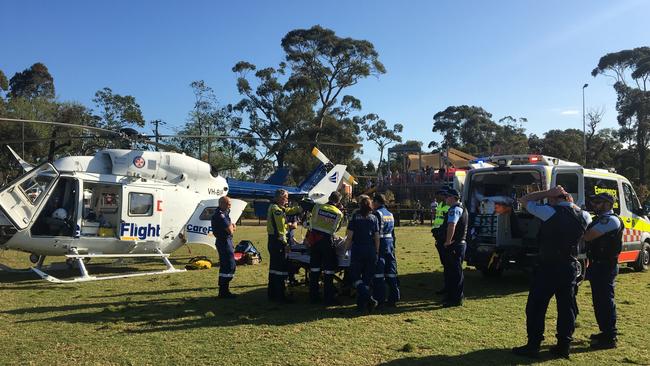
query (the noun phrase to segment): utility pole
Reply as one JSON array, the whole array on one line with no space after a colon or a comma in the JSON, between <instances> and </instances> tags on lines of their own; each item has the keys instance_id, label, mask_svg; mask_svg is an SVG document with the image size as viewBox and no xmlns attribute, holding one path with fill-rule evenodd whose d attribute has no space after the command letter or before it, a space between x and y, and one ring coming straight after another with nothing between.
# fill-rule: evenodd
<instances>
[{"instance_id":1,"label":"utility pole","mask_svg":"<svg viewBox=\"0 0 650 366\"><path fill-rule=\"evenodd\" d=\"M150 123L153 123L155 126L154 132L156 147L155 145L156 151L159 151L158 142L159 144L159 125L165 125L166 123L160 120L155 120Z\"/></svg>"},{"instance_id":2,"label":"utility pole","mask_svg":"<svg viewBox=\"0 0 650 366\"><path fill-rule=\"evenodd\" d=\"M586 134L586 130L585 109L585 88L589 86L587 85L589 84L585 83L582 88L582 97L583 101L582 106L583 131L583 152L584 156L583 165L585 168L587 164L587 151Z\"/></svg>"}]
</instances>

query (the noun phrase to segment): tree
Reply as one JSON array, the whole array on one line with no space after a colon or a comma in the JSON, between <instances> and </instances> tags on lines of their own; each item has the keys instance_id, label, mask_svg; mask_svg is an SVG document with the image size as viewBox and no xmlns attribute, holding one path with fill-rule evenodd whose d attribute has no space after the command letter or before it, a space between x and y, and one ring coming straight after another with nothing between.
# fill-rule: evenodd
<instances>
[{"instance_id":1,"label":"tree","mask_svg":"<svg viewBox=\"0 0 650 366\"><path fill-rule=\"evenodd\" d=\"M1 69L0 71L0 90L1 92L5 92L7 91L9 87L9 83L7 78L3 71Z\"/></svg>"},{"instance_id":2,"label":"tree","mask_svg":"<svg viewBox=\"0 0 650 366\"><path fill-rule=\"evenodd\" d=\"M99 127L117 131L123 128L131 126L144 127L145 123L140 107L133 96L127 95L123 96L119 94L114 94L110 88L106 87L95 93L93 101L99 110Z\"/></svg>"},{"instance_id":3,"label":"tree","mask_svg":"<svg viewBox=\"0 0 650 366\"><path fill-rule=\"evenodd\" d=\"M8 91L9 85L8 80L6 76L2 70L0 70L0 116L4 116L6 112L6 102L4 97L6 92Z\"/></svg>"},{"instance_id":4,"label":"tree","mask_svg":"<svg viewBox=\"0 0 650 366\"><path fill-rule=\"evenodd\" d=\"M616 80L614 86L617 96L618 123L622 128L621 138L625 139L634 136L634 143L638 158L639 174L639 184L645 184L648 146L650 142L650 95L647 90L647 84L650 78L650 47L641 47L607 54L600 58L597 67L592 70L592 76L604 75ZM628 84L628 77L632 77L633 83Z\"/></svg>"},{"instance_id":5,"label":"tree","mask_svg":"<svg viewBox=\"0 0 650 366\"><path fill-rule=\"evenodd\" d=\"M495 134L490 153L495 155L500 154L526 154L529 149L529 141L525 133L525 129L522 125L527 122L527 118L515 118L511 116L507 116L502 118L498 121L499 125Z\"/></svg>"},{"instance_id":6,"label":"tree","mask_svg":"<svg viewBox=\"0 0 650 366\"><path fill-rule=\"evenodd\" d=\"M567 129L565 130L551 130L546 132L542 141L542 154L547 155L574 162L581 160L583 156L582 145L577 141L582 141L583 136L583 132L577 129Z\"/></svg>"},{"instance_id":7,"label":"tree","mask_svg":"<svg viewBox=\"0 0 650 366\"><path fill-rule=\"evenodd\" d=\"M326 116L334 107L343 90L356 84L362 79L372 75L377 76L386 72L384 65L379 60L379 55L370 41L338 37L332 30L316 25L308 29L298 29L288 32L283 38L281 43L293 72L291 76L289 86L293 88L307 89L316 91L319 103L313 120L315 129L313 139L317 142L322 131Z\"/></svg>"},{"instance_id":8,"label":"tree","mask_svg":"<svg viewBox=\"0 0 650 366\"><path fill-rule=\"evenodd\" d=\"M46 66L41 63L35 63L29 68L17 73L9 80L10 98L16 98L20 97L30 99L37 98L54 99L55 95L54 80Z\"/></svg>"},{"instance_id":9,"label":"tree","mask_svg":"<svg viewBox=\"0 0 650 366\"><path fill-rule=\"evenodd\" d=\"M529 153L534 154L542 154L543 148L543 139L538 136L535 134L530 134L528 138L528 149Z\"/></svg>"},{"instance_id":10,"label":"tree","mask_svg":"<svg viewBox=\"0 0 650 366\"><path fill-rule=\"evenodd\" d=\"M451 106L435 114L433 118L434 120L432 131L437 132L443 135L443 140L441 146L443 149L452 148L458 148L465 151L470 154L481 155L491 153L494 142L499 126L491 119L492 115L481 107L462 105L460 106ZM430 143L429 147L434 147Z\"/></svg>"},{"instance_id":11,"label":"tree","mask_svg":"<svg viewBox=\"0 0 650 366\"><path fill-rule=\"evenodd\" d=\"M379 162L377 168L378 173L382 173L382 164L384 151L387 146L396 142L401 142L402 138L398 135L403 131L403 125L398 123L391 128L389 128L387 122L375 114L369 114L361 118L362 122L362 129L365 133L367 140L376 143L380 153Z\"/></svg>"},{"instance_id":12,"label":"tree","mask_svg":"<svg viewBox=\"0 0 650 366\"><path fill-rule=\"evenodd\" d=\"M240 61L231 70L238 74L237 87L240 94L244 96L241 101L234 106L235 110L247 114L249 125L241 128L244 136L260 138L259 142L252 141L250 146L256 149L258 159L265 160L271 156L275 156L278 168L284 168L286 155L295 145L291 143L296 132L309 122L313 116L312 106L315 100L315 96L311 90L290 86L291 80L281 80L286 73L286 64L281 62L277 69L269 67L259 70L251 63ZM255 72L254 76L257 78L257 85L254 90L248 78L248 72Z\"/></svg>"}]
</instances>

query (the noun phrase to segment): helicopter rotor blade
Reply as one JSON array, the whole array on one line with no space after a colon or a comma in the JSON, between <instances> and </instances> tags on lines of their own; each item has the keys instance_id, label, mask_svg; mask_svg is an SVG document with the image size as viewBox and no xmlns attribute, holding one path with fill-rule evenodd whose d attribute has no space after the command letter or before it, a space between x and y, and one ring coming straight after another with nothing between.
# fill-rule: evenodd
<instances>
[{"instance_id":1,"label":"helicopter rotor blade","mask_svg":"<svg viewBox=\"0 0 650 366\"><path fill-rule=\"evenodd\" d=\"M159 138L175 138L198 139L224 139L243 140L266 141L270 141L281 142L286 140L275 138L264 138L249 136L239 136L217 135L158 135ZM362 147L362 145L357 143L349 143L327 142L318 141L317 144L322 145L332 146L351 147ZM313 145L317 142L311 141L293 140L289 143L298 144ZM155 137L155 135L148 135L145 137Z\"/></svg>"},{"instance_id":2,"label":"helicopter rotor blade","mask_svg":"<svg viewBox=\"0 0 650 366\"><path fill-rule=\"evenodd\" d=\"M132 141L134 140L163 148L169 150L179 151L178 148L158 143L144 139L151 138L155 138L155 135L143 135L139 134L131 136L125 133L92 126L80 125L50 121L30 120L0 117L0 121L13 122L32 123L87 130L92 132L109 134ZM157 135L158 138L217 139L249 140L256 141L267 141L282 142L286 140L275 138L264 138L249 136L208 135ZM362 144L354 143L324 142L320 141L316 144L327 146L354 147L362 147ZM297 144L313 145L317 143L313 141L290 141L290 143ZM29 141L26 139L21 141L29 142L50 141L53 139Z\"/></svg>"},{"instance_id":3,"label":"helicopter rotor blade","mask_svg":"<svg viewBox=\"0 0 650 366\"><path fill-rule=\"evenodd\" d=\"M110 130L98 127L50 121L30 120L0 117L0 121L30 123L39 124L69 128L86 130L97 133L109 134L126 140L132 142L138 142L143 143L167 150L172 151L181 151L176 147L147 140L146 140L144 135L129 135L123 132ZM6 140L0 141L3 144L9 144L27 142L46 142L67 139L97 139L97 136L63 136L65 137L51 138L35 138L15 140Z\"/></svg>"}]
</instances>

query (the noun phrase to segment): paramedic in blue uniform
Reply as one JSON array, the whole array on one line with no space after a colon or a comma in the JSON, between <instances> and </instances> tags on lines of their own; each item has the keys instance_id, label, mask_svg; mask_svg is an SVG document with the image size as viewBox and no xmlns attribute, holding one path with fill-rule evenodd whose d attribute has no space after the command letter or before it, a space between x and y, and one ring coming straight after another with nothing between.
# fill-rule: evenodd
<instances>
[{"instance_id":1,"label":"paramedic in blue uniform","mask_svg":"<svg viewBox=\"0 0 650 366\"><path fill-rule=\"evenodd\" d=\"M444 238L443 245L443 256L444 262L443 266L445 285L447 296L443 304L444 307L453 307L462 305L464 296L464 278L462 266L466 249L466 239L468 223L468 214L466 209L462 205L460 201L460 196L457 190L453 189L449 189L443 193L446 203L449 207L448 211L443 223L440 228L441 232L441 238Z\"/></svg>"},{"instance_id":2,"label":"paramedic in blue uniform","mask_svg":"<svg viewBox=\"0 0 650 366\"><path fill-rule=\"evenodd\" d=\"M312 210L310 222L311 237L314 242L310 249L310 289L309 293L311 302L316 303L320 302L319 288L319 280L322 269L323 277L323 292L325 305L336 305L334 282L334 278L338 265L338 259L334 242L334 236L340 227L343 218L343 214L337 206L341 199L341 194L335 191L330 194L327 204L316 204Z\"/></svg>"},{"instance_id":3,"label":"paramedic in blue uniform","mask_svg":"<svg viewBox=\"0 0 650 366\"><path fill-rule=\"evenodd\" d=\"M357 289L357 311L372 310L379 304L370 294L370 288L375 271L380 244L379 229L379 222L376 216L372 212L372 205L370 197L363 195L359 197L359 209L353 213L348 225L345 245L346 249L350 249L350 274L352 278L353 287Z\"/></svg>"},{"instance_id":4,"label":"paramedic in blue uniform","mask_svg":"<svg viewBox=\"0 0 650 366\"><path fill-rule=\"evenodd\" d=\"M373 283L373 297L381 305L392 307L396 306L396 302L400 299L400 293L397 275L397 264L395 254L395 245L394 218L392 213L385 208L385 198L383 194L376 193L373 197L372 203L375 216L377 216L380 226L380 242L379 255ZM388 300L386 298L386 283L388 284L389 290Z\"/></svg>"},{"instance_id":5,"label":"paramedic in blue uniform","mask_svg":"<svg viewBox=\"0 0 650 366\"><path fill-rule=\"evenodd\" d=\"M586 272L586 278L590 281L592 292L592 298L595 316L599 327L600 333L591 336L592 341L591 347L595 349L605 349L616 348L617 343L616 312L616 307L614 299L615 279L618 273L618 257L622 248L622 237L624 229L623 221L613 212L614 198L610 193L601 193L592 197L591 202L597 217L588 227L584 236L589 262Z\"/></svg>"},{"instance_id":6,"label":"paramedic in blue uniform","mask_svg":"<svg viewBox=\"0 0 650 366\"><path fill-rule=\"evenodd\" d=\"M526 310L527 344L513 349L514 354L535 358L539 357L539 347L544 338L545 317L550 299L555 295L558 314L556 332L557 344L549 350L556 356L568 358L577 312L576 294L577 264L576 260L578 245L584 234L586 226L592 221L590 215L572 203L572 197L560 185L549 190L531 193L521 198L520 202L525 206L528 212L542 221L538 236L539 244L539 252L527 301ZM542 205L536 201L547 199L548 204Z\"/></svg>"},{"instance_id":7,"label":"paramedic in blue uniform","mask_svg":"<svg viewBox=\"0 0 650 366\"><path fill-rule=\"evenodd\" d=\"M287 240L287 215L295 215L302 212L302 208L298 206L289 208L287 207L288 201L288 192L283 189L278 189L275 193L274 200L275 202L269 206L267 213L267 226L269 259L269 280L267 290L268 296L271 301L286 302L290 302L285 293L286 287L286 280L288 276L288 268L287 251L289 250Z\"/></svg>"},{"instance_id":8,"label":"paramedic in blue uniform","mask_svg":"<svg viewBox=\"0 0 650 366\"><path fill-rule=\"evenodd\" d=\"M218 297L227 299L236 297L229 289L229 284L234 276L236 268L236 263L234 258L233 235L236 229L235 224L231 222L229 215L231 204L229 197L224 196L219 199L219 204L212 217L211 224L213 232L216 238L215 244L219 257L220 266L219 267L219 278L218 282L219 290Z\"/></svg>"}]
</instances>

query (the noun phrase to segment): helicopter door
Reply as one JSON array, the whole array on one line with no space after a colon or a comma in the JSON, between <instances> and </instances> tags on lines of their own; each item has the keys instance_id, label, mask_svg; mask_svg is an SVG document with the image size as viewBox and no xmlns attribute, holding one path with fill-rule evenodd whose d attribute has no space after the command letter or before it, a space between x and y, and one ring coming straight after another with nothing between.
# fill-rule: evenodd
<instances>
[{"instance_id":1,"label":"helicopter door","mask_svg":"<svg viewBox=\"0 0 650 366\"><path fill-rule=\"evenodd\" d=\"M39 212L49 196L59 177L59 173L51 163L44 163L23 175L11 183L6 187L0 191L0 208L4 214L12 223L17 229L22 230L27 228Z\"/></svg>"},{"instance_id":2,"label":"helicopter door","mask_svg":"<svg viewBox=\"0 0 650 366\"><path fill-rule=\"evenodd\" d=\"M136 241L160 241L162 233L160 224L163 205L162 191L152 188L127 186L123 186L123 200L120 230L119 231L119 236L121 240Z\"/></svg>"}]
</instances>

